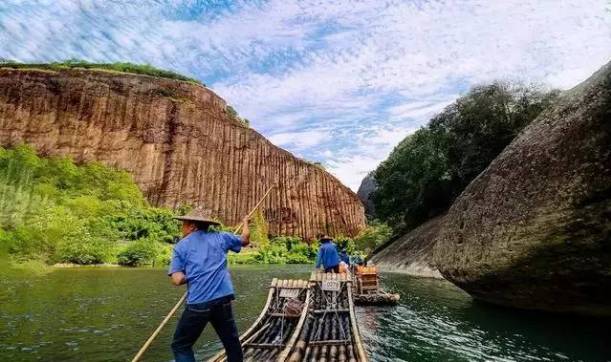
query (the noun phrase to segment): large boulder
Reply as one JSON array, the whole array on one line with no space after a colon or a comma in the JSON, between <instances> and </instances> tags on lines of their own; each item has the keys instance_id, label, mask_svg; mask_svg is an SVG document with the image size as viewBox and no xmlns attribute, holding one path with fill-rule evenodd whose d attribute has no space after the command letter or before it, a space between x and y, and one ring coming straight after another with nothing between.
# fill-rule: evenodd
<instances>
[{"instance_id":1,"label":"large boulder","mask_svg":"<svg viewBox=\"0 0 611 362\"><path fill-rule=\"evenodd\" d=\"M611 104L611 62L586 81L562 95L558 102L535 120L468 186L451 207L439 233L434 252L435 263L443 276L478 299L502 305L529 309L611 315L611 162L610 158Z\"/></svg>"},{"instance_id":2,"label":"large boulder","mask_svg":"<svg viewBox=\"0 0 611 362\"><path fill-rule=\"evenodd\" d=\"M370 261L378 266L383 271L388 271L402 273L414 276L422 277L443 278L433 263L433 249L436 236L444 216L439 216L430 220L397 239L385 247L374 254Z\"/></svg>"}]
</instances>

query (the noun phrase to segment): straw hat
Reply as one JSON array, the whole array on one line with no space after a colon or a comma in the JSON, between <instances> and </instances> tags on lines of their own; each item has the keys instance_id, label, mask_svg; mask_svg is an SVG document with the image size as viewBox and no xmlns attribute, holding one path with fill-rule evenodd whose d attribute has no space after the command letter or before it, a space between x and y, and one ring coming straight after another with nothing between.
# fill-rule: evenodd
<instances>
[{"instance_id":1,"label":"straw hat","mask_svg":"<svg viewBox=\"0 0 611 362\"><path fill-rule=\"evenodd\" d=\"M321 240L332 240L332 237L331 237L327 235L323 235L320 239Z\"/></svg>"},{"instance_id":2,"label":"straw hat","mask_svg":"<svg viewBox=\"0 0 611 362\"><path fill-rule=\"evenodd\" d=\"M175 217L175 219L183 221L191 221L204 223L211 224L220 225L220 223L212 217L212 211L208 210L199 207L194 209L186 215L182 216Z\"/></svg>"}]
</instances>

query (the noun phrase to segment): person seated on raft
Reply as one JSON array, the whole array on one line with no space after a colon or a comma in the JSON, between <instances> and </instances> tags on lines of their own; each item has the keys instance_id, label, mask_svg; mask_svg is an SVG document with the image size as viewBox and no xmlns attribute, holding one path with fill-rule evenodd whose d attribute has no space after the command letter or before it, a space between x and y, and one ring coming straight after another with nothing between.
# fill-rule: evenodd
<instances>
[{"instance_id":1,"label":"person seated on raft","mask_svg":"<svg viewBox=\"0 0 611 362\"><path fill-rule=\"evenodd\" d=\"M348 266L350 266L350 258L347 252L346 248L343 248L340 253L339 256L340 256L340 260L346 264Z\"/></svg>"},{"instance_id":2,"label":"person seated on raft","mask_svg":"<svg viewBox=\"0 0 611 362\"><path fill-rule=\"evenodd\" d=\"M350 258L347 252L346 248L342 248L341 252L339 254L340 259L340 263L339 267L340 273L347 273L349 272L350 264Z\"/></svg>"},{"instance_id":3,"label":"person seated on raft","mask_svg":"<svg viewBox=\"0 0 611 362\"><path fill-rule=\"evenodd\" d=\"M339 274L339 269L340 259L338 251L336 246L333 242L331 237L324 235L320 240L320 246L317 257L316 264L317 269L322 267L326 273L334 272Z\"/></svg>"}]
</instances>

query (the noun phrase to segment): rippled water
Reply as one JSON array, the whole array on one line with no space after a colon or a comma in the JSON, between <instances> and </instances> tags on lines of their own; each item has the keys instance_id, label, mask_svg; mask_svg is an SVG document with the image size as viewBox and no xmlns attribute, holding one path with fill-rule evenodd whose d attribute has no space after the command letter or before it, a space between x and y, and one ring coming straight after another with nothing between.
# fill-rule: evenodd
<instances>
[{"instance_id":1,"label":"rippled water","mask_svg":"<svg viewBox=\"0 0 611 362\"><path fill-rule=\"evenodd\" d=\"M407 277L401 275L391 274L384 277L383 285L401 292L402 298L400 305L392 308L358 308L358 320L364 326L361 330L372 361L606 361L611 360L611 319L588 318L520 311L492 306L474 301L465 293L448 282L439 280Z\"/></svg>"},{"instance_id":2,"label":"rippled water","mask_svg":"<svg viewBox=\"0 0 611 362\"><path fill-rule=\"evenodd\" d=\"M608 336L610 320L582 318L521 312L474 303L470 297L447 282L387 274L383 284L402 293L401 305L390 308L358 308L358 317L366 346L372 361L489 361L556 361L569 360L600 361L611 360L611 348ZM129 360L182 293L182 289L170 286L164 270L144 269L80 268L59 270L40 276L0 277L0 361L120 361ZM238 293L235 307L239 329L243 331L254 321L264 304L268 285L272 278L307 277L309 266L243 266L231 268ZM177 320L173 319L146 354L145 361L171 361L169 343ZM207 328L197 347L199 357L204 358L211 355L220 347L211 328Z\"/></svg>"}]
</instances>

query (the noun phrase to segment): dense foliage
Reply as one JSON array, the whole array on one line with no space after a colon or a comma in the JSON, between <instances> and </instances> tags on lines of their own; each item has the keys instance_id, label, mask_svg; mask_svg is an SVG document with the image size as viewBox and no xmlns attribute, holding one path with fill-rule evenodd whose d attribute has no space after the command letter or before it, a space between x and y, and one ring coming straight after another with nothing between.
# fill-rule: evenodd
<instances>
[{"instance_id":1,"label":"dense foliage","mask_svg":"<svg viewBox=\"0 0 611 362\"><path fill-rule=\"evenodd\" d=\"M168 260L173 237L178 234L178 224L171 218L175 215L169 210L149 206L129 174L94 163L78 166L66 158L41 158L28 146L18 146L13 149L0 148L0 246L19 260L40 259L50 263L61 262L83 264L92 264L117 262L129 265L139 265L152 263L156 260L163 262Z\"/></svg>"},{"instance_id":2,"label":"dense foliage","mask_svg":"<svg viewBox=\"0 0 611 362\"><path fill-rule=\"evenodd\" d=\"M557 97L558 91L545 91L533 86L524 86L498 82L488 85L476 87L432 119L428 124L403 140L373 173L378 186L372 196L375 205L377 217L391 225L395 231L405 231L446 210L451 203L464 189L511 141L514 137Z\"/></svg>"},{"instance_id":3,"label":"dense foliage","mask_svg":"<svg viewBox=\"0 0 611 362\"><path fill-rule=\"evenodd\" d=\"M271 238L269 244L252 249L246 249L238 254L229 254L229 262L236 264L309 264L314 263L318 249L318 244L314 243L308 244L298 237L284 236Z\"/></svg>"},{"instance_id":4,"label":"dense foliage","mask_svg":"<svg viewBox=\"0 0 611 362\"><path fill-rule=\"evenodd\" d=\"M388 224L373 219L366 228L361 231L354 240L354 250L364 251L368 254L375 249L389 240L393 234L392 228Z\"/></svg>"},{"instance_id":5,"label":"dense foliage","mask_svg":"<svg viewBox=\"0 0 611 362\"><path fill-rule=\"evenodd\" d=\"M173 219L175 213L168 209L150 207L127 172L117 171L95 163L78 166L67 158L39 158L30 147L19 146L11 150L0 148L0 241L3 251L7 251L19 260L40 259L50 263L60 262L82 264L116 263L128 266L138 266L150 264L164 265L169 262L171 255L171 244L179 233L178 224ZM317 245L309 245L297 237L277 237L269 241L268 226L262 214L258 212L253 215L251 226L251 237L254 248L248 249L242 254L233 254L230 260L240 263L310 263L315 259ZM232 232L233 228L222 225L217 229Z\"/></svg>"},{"instance_id":6,"label":"dense foliage","mask_svg":"<svg viewBox=\"0 0 611 362\"><path fill-rule=\"evenodd\" d=\"M0 68L27 69L36 69L57 70L77 68L87 69L104 70L147 75L164 78L179 80L198 84L202 84L199 80L187 77L172 71L159 69L147 64L135 64L127 62L103 63L93 63L82 60L72 60L62 61L64 62L42 63L22 63L11 61L0 61Z\"/></svg>"},{"instance_id":7,"label":"dense foliage","mask_svg":"<svg viewBox=\"0 0 611 362\"><path fill-rule=\"evenodd\" d=\"M129 174L97 163L77 165L69 159L60 157L41 158L31 148L22 145L11 149L0 148L0 254L9 254L18 261L41 260L47 263L63 263L86 264L116 263L127 266L156 265L160 266L168 264L171 257L172 244L179 233L179 224L172 218L187 211L151 207L147 202ZM295 236L278 236L270 239L269 226L261 212L256 212L251 219L251 239L253 247L247 248L239 254L229 253L230 263L253 264L305 264L314 263L318 249L318 242L307 242ZM385 224L374 223L353 239L341 236L335 239L339 248L346 248L350 254L361 253L373 249L388 238L391 230ZM224 231L234 230L221 224L217 229Z\"/></svg>"}]
</instances>

